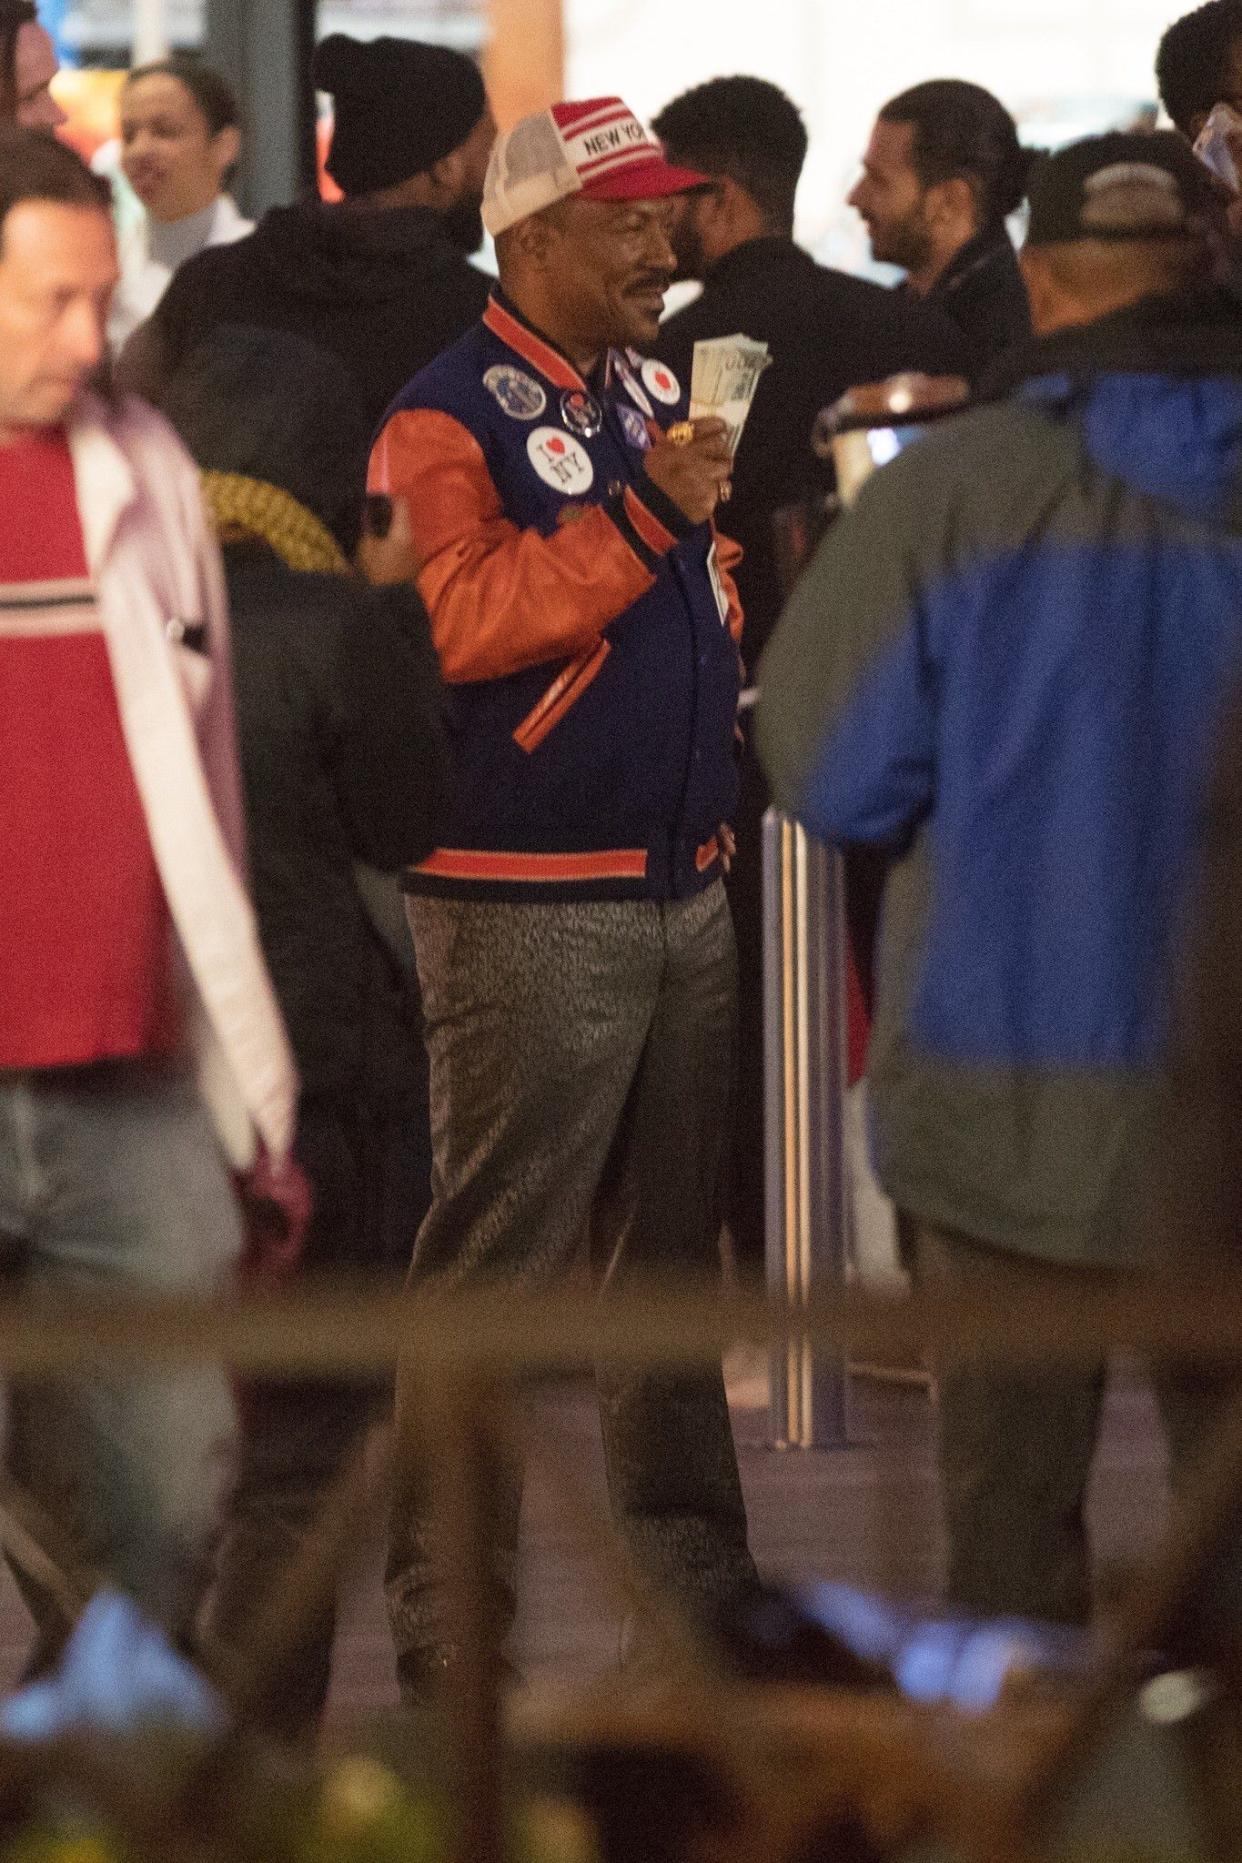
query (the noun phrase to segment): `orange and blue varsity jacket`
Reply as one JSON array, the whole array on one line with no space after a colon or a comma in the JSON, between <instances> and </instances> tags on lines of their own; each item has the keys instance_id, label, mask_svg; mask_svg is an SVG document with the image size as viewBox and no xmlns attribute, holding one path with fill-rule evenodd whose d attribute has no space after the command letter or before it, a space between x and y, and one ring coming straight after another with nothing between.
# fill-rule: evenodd
<instances>
[{"instance_id":1,"label":"orange and blue varsity jacket","mask_svg":"<svg viewBox=\"0 0 1242 1863\"><path fill-rule=\"evenodd\" d=\"M589 381L498 294L477 326L413 379L386 416L372 455L369 489L406 501L420 568L419 578L448 692L456 781L442 845L405 879L407 891L500 899L671 899L692 895L721 875L718 829L731 818L738 788L734 752L741 614L729 570L741 553L708 524L694 525L645 477L644 456L657 429L686 416L686 396L666 365L630 352L609 351Z\"/></svg>"}]
</instances>

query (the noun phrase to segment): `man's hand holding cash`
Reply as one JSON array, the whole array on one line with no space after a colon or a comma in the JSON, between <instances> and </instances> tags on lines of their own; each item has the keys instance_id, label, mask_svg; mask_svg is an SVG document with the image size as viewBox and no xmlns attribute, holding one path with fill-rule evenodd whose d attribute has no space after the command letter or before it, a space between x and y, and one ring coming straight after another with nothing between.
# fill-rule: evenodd
<instances>
[{"instance_id":1,"label":"man's hand holding cash","mask_svg":"<svg viewBox=\"0 0 1242 1863\"><path fill-rule=\"evenodd\" d=\"M689 420L676 423L648 452L645 463L647 475L694 522L706 521L730 492L730 471L761 374L770 361L768 346L740 336L696 342L694 351Z\"/></svg>"},{"instance_id":2,"label":"man's hand holding cash","mask_svg":"<svg viewBox=\"0 0 1242 1863\"><path fill-rule=\"evenodd\" d=\"M741 335L696 342L694 350L690 398L690 417L692 421L714 415L724 421L728 430L730 453L735 458L745 424L761 377L771 360L768 346Z\"/></svg>"},{"instance_id":3,"label":"man's hand holding cash","mask_svg":"<svg viewBox=\"0 0 1242 1863\"><path fill-rule=\"evenodd\" d=\"M726 422L713 417L678 424L654 443L643 459L646 475L695 525L710 520L730 475L732 460Z\"/></svg>"}]
</instances>

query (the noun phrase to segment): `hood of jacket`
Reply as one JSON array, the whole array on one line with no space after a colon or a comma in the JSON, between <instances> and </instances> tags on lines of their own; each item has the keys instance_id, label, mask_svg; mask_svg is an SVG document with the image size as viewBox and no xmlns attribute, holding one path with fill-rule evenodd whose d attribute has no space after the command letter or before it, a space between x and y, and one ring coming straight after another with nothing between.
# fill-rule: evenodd
<instances>
[{"instance_id":1,"label":"hood of jacket","mask_svg":"<svg viewBox=\"0 0 1242 1863\"><path fill-rule=\"evenodd\" d=\"M1012 395L1054 421L1074 423L1088 458L1099 471L1189 517L1242 530L1242 301L1224 289L1180 296L1152 298L1093 323L1038 340L1010 359L984 383L984 398Z\"/></svg>"},{"instance_id":2,"label":"hood of jacket","mask_svg":"<svg viewBox=\"0 0 1242 1863\"><path fill-rule=\"evenodd\" d=\"M269 210L253 236L253 251L279 279L282 290L319 301L367 303L408 294L412 284L467 265L468 257L450 238L442 216L429 209L416 207L363 211L343 203L310 202Z\"/></svg>"}]
</instances>

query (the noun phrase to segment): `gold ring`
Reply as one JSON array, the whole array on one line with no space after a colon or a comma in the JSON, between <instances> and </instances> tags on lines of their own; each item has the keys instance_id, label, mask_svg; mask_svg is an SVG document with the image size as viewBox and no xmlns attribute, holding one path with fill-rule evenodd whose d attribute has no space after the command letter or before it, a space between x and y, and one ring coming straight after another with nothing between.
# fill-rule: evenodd
<instances>
[{"instance_id":1,"label":"gold ring","mask_svg":"<svg viewBox=\"0 0 1242 1863\"><path fill-rule=\"evenodd\" d=\"M732 486L731 479L727 479L721 484L718 495L718 501L722 504L729 502L732 492Z\"/></svg>"},{"instance_id":2,"label":"gold ring","mask_svg":"<svg viewBox=\"0 0 1242 1863\"><path fill-rule=\"evenodd\" d=\"M678 446L684 446L692 443L695 436L693 423L683 420L672 424L666 431L666 438L672 444Z\"/></svg>"}]
</instances>

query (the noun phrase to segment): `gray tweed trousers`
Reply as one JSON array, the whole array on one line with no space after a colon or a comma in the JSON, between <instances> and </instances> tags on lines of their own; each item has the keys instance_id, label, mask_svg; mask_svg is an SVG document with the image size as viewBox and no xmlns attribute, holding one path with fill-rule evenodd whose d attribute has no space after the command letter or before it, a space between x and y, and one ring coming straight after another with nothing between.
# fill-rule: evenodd
<instances>
[{"instance_id":1,"label":"gray tweed trousers","mask_svg":"<svg viewBox=\"0 0 1242 1863\"><path fill-rule=\"evenodd\" d=\"M725 889L718 883L690 901L513 904L422 898L407 902L425 1010L431 1073L433 1203L415 1244L410 1281L446 1290L498 1280L528 1290L556 1283L573 1270L585 1248L601 1298L637 1273L718 1276L722 1173L735 1047L736 959ZM601 1365L595 1371L613 1516L640 1571L700 1612L745 1592L757 1583L721 1373L648 1373ZM390 1618L399 1658L436 1657L451 1643L445 1594L416 1450L417 1367L405 1366L398 1379L399 1456L387 1581ZM495 1626L499 1641L512 1621L521 1471L509 1464L496 1482Z\"/></svg>"}]
</instances>

